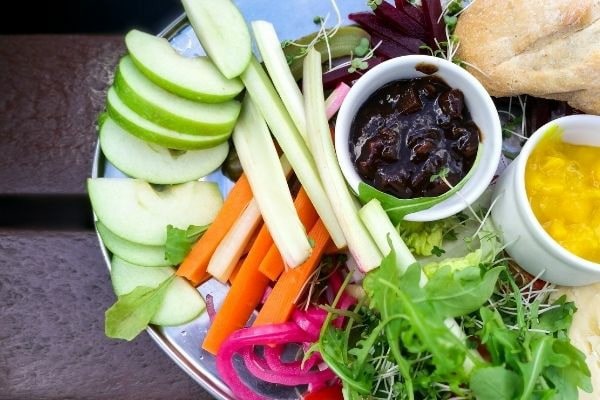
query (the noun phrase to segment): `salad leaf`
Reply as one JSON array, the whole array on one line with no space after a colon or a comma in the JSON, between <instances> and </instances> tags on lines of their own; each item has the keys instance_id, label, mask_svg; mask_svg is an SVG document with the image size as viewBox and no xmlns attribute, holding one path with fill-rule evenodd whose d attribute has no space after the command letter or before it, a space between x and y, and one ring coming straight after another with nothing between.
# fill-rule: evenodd
<instances>
[{"instance_id":1,"label":"salad leaf","mask_svg":"<svg viewBox=\"0 0 600 400\"><path fill-rule=\"evenodd\" d=\"M191 225L185 230L180 229L168 224L167 229L167 236L165 252L165 259L174 265L180 264L191 249L192 246L198 239L208 228L209 225L199 226Z\"/></svg>"},{"instance_id":2,"label":"salad leaf","mask_svg":"<svg viewBox=\"0 0 600 400\"><path fill-rule=\"evenodd\" d=\"M167 292L168 287L175 277L175 275L168 278L155 288L143 286L137 287L131 292L122 296L119 296L117 302L106 311L105 316L105 333L107 337L122 339L129 341L133 339L148 326L149 322L158 310Z\"/></svg>"},{"instance_id":3,"label":"salad leaf","mask_svg":"<svg viewBox=\"0 0 600 400\"><path fill-rule=\"evenodd\" d=\"M566 296L563 295L552 304L554 306L558 306L540 315L537 324L532 325L536 328L547 331L551 333L568 330L571 324L573 316L576 311L576 307L574 303L566 301Z\"/></svg>"},{"instance_id":4,"label":"salad leaf","mask_svg":"<svg viewBox=\"0 0 600 400\"><path fill-rule=\"evenodd\" d=\"M395 256L392 250L378 269L368 274L364 281L363 286L371 301L370 305L378 311L382 320L387 323L386 331L393 340L400 339L404 347L414 354L425 351L431 353L436 370L440 375L449 375L461 370L466 356L467 350L466 346L457 339L446 326L444 322L444 317L429 299L427 289L420 287L421 271L419 264L411 265L402 276L395 264Z\"/></svg>"},{"instance_id":5,"label":"salad leaf","mask_svg":"<svg viewBox=\"0 0 600 400\"><path fill-rule=\"evenodd\" d=\"M521 384L521 379L518 374L501 366L496 367L488 367L479 369L474 372L470 379L470 387L477 399L494 400L514 400L518 389Z\"/></svg>"},{"instance_id":6,"label":"salad leaf","mask_svg":"<svg viewBox=\"0 0 600 400\"><path fill-rule=\"evenodd\" d=\"M444 267L432 276L425 288L428 298L440 314L446 317L456 317L468 314L478 310L490 297L494 291L499 274L505 268L501 267L497 267L486 271L482 278L480 268L476 267L469 267L455 272L449 267Z\"/></svg>"},{"instance_id":7,"label":"salad leaf","mask_svg":"<svg viewBox=\"0 0 600 400\"><path fill-rule=\"evenodd\" d=\"M442 248L444 234L446 230L450 230L455 225L459 223L458 218L452 217L453 218L432 222L424 222L402 221L398 224L397 228L400 235L412 253L418 256L429 256L433 254L432 252L435 247Z\"/></svg>"}]
</instances>

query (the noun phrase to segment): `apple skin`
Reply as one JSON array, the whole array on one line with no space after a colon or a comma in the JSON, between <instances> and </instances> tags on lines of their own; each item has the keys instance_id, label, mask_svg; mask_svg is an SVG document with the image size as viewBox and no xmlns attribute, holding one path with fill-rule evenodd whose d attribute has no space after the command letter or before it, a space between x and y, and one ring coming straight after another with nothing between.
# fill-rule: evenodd
<instances>
[{"instance_id":1,"label":"apple skin","mask_svg":"<svg viewBox=\"0 0 600 400\"><path fill-rule=\"evenodd\" d=\"M240 76L249 64L252 53L250 31L240 11L231 0L181 0L187 16L203 48L211 59L226 78L234 78Z\"/></svg>"},{"instance_id":2,"label":"apple skin","mask_svg":"<svg viewBox=\"0 0 600 400\"><path fill-rule=\"evenodd\" d=\"M217 184L212 182L195 181L158 188L152 186L147 182L138 179L120 178L88 178L87 183L87 189L95 215L108 229L118 236L135 243L157 246L163 246L166 242L166 229L169 224L180 229L186 229L191 225L201 226L209 224L213 221L222 206L223 200Z\"/></svg>"},{"instance_id":3,"label":"apple skin","mask_svg":"<svg viewBox=\"0 0 600 400\"><path fill-rule=\"evenodd\" d=\"M177 276L169 286L160 307L149 323L162 326L177 326L188 322L199 316L205 310L206 305L200 293L184 279ZM130 263L117 257L113 257L111 264L111 278L114 292L118 297L129 293L139 286L156 287L175 273L175 269L170 267L146 267Z\"/></svg>"},{"instance_id":4,"label":"apple skin","mask_svg":"<svg viewBox=\"0 0 600 400\"><path fill-rule=\"evenodd\" d=\"M125 40L130 56L140 71L149 79L162 88L187 99L208 103L221 103L235 98L244 88L242 81L236 78L230 79L225 78L211 60L207 56L191 57L185 57L179 54L169 43L166 39L142 32L134 29L127 34Z\"/></svg>"},{"instance_id":5,"label":"apple skin","mask_svg":"<svg viewBox=\"0 0 600 400\"><path fill-rule=\"evenodd\" d=\"M106 117L101 124L99 134L100 146L105 157L116 167L130 177L138 178L154 184L177 184L199 179L207 175L219 167L227 156L229 149L229 142L224 142L207 149L190 150L180 153L175 153L168 148L147 142L129 133L109 117Z\"/></svg>"},{"instance_id":6,"label":"apple skin","mask_svg":"<svg viewBox=\"0 0 600 400\"><path fill-rule=\"evenodd\" d=\"M117 94L114 88L110 88L107 97L107 114L125 130L143 140L161 145L168 148L180 150L184 150L203 149L213 147L228 140L231 135L231 132L219 135L212 135L208 136L200 135L192 135L179 132L158 125L140 116L124 104Z\"/></svg>"},{"instance_id":7,"label":"apple skin","mask_svg":"<svg viewBox=\"0 0 600 400\"><path fill-rule=\"evenodd\" d=\"M118 236L109 230L101 221L96 221L96 228L104 244L108 250L116 256L124 260L134 264L143 265L149 267L166 267L172 265L165 258L165 246L150 246L132 242Z\"/></svg>"},{"instance_id":8,"label":"apple skin","mask_svg":"<svg viewBox=\"0 0 600 400\"><path fill-rule=\"evenodd\" d=\"M232 100L223 103L213 104L202 103L183 98L169 92L155 84L139 71L130 57L125 55L120 61L113 85L119 97L128 107L141 116L159 125L181 133L200 135L218 135L231 132L236 122L241 107L239 102Z\"/></svg>"}]
</instances>

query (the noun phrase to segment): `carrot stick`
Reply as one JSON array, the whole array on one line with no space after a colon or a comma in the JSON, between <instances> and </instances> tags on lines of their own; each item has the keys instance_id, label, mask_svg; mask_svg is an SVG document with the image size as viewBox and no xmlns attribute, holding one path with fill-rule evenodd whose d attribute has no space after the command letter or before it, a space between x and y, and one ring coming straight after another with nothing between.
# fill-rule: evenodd
<instances>
[{"instance_id":1,"label":"carrot stick","mask_svg":"<svg viewBox=\"0 0 600 400\"><path fill-rule=\"evenodd\" d=\"M326 248L324 252L325 255L331 255L340 253L341 249L337 248L333 242L331 242Z\"/></svg>"},{"instance_id":2,"label":"carrot stick","mask_svg":"<svg viewBox=\"0 0 600 400\"><path fill-rule=\"evenodd\" d=\"M224 202L223 206L210 226L207 230L193 247L180 266L177 271L177 275L187 278L191 282L196 286L207 271L206 270L213 253L223 238L228 232L233 224L239 217L253 197L249 183L245 175L242 175L235 184Z\"/></svg>"},{"instance_id":3,"label":"carrot stick","mask_svg":"<svg viewBox=\"0 0 600 400\"><path fill-rule=\"evenodd\" d=\"M300 188L295 200L294 203L295 208L302 223L307 230L314 225L318 218L318 215L307 194L303 188ZM262 261L260 263L258 270L274 282L284 270L284 262L276 246L273 244Z\"/></svg>"},{"instance_id":4,"label":"carrot stick","mask_svg":"<svg viewBox=\"0 0 600 400\"><path fill-rule=\"evenodd\" d=\"M242 256L235 267L232 271L229 277L229 283L232 285L234 282L245 259L245 256ZM209 276L211 275L209 274L208 274Z\"/></svg>"},{"instance_id":5,"label":"carrot stick","mask_svg":"<svg viewBox=\"0 0 600 400\"><path fill-rule=\"evenodd\" d=\"M240 268L238 273L224 301L208 331L202 346L205 350L216 355L222 343L230 334L244 326L260 302L269 283L269 279L258 271L259 262L264 256L273 242L266 226L263 224L253 245Z\"/></svg>"},{"instance_id":6,"label":"carrot stick","mask_svg":"<svg viewBox=\"0 0 600 400\"><path fill-rule=\"evenodd\" d=\"M320 218L310 231L309 235L315 242L311 255L307 261L296 268L286 270L281 276L275 285L258 315L253 326L282 323L286 322L289 318L306 284L313 272L319 264L324 251L331 240L328 232Z\"/></svg>"}]
</instances>

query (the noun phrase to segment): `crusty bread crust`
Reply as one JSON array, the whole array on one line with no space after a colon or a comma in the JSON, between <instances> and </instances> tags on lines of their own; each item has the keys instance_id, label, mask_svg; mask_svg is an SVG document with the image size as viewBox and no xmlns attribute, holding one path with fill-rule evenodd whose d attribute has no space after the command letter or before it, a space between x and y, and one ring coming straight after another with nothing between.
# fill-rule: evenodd
<instances>
[{"instance_id":1,"label":"crusty bread crust","mask_svg":"<svg viewBox=\"0 0 600 400\"><path fill-rule=\"evenodd\" d=\"M507 96L528 94L540 97L564 100L574 107L589 113L600 114L600 0L474 0L473 4L460 16L455 33L460 41L458 57L467 63L468 68L483 84L492 96Z\"/></svg>"}]
</instances>

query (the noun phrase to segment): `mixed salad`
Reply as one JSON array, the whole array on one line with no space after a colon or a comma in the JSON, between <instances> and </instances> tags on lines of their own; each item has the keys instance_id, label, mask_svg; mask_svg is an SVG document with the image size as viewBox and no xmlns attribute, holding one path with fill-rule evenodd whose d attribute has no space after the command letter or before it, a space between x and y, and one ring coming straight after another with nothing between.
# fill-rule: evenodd
<instances>
[{"instance_id":1,"label":"mixed salad","mask_svg":"<svg viewBox=\"0 0 600 400\"><path fill-rule=\"evenodd\" d=\"M169 326L186 323L207 311L212 325L198 346L215 356L219 375L239 400L264 399L272 385L293 387L303 399L577 399L580 391L592 392L590 373L583 353L571 343L568 333L576 307L551 285L520 270L503 252L504 245L489 218L493 202L488 195L452 218L431 222L391 221L383 206L375 199L361 206L344 181L334 151L335 115L353 83L368 70L385 60L410 54L431 54L460 64L453 29L466 4L453 0L443 7L438 0L367 1L373 11L350 14L354 26L331 25L330 17L315 17L316 33L297 40L280 41L270 21L254 21L248 26L232 1L183 0L187 16L208 56L186 58L176 53L165 40L134 30L126 36L129 54L120 61L113 87L109 90L106 113L99 118L100 146L106 158L132 179L94 178L87 182L100 236L113 257L111 276L118 300L106 313L106 335L131 341L150 324ZM532 98L526 111L523 99L502 100L507 160L515 156L523 137L550 118L548 104ZM211 297L203 298L195 288L211 278L231 285L222 304L215 305ZM216 184L201 179L219 167L234 183L223 200ZM252 36L259 48L256 57L251 51ZM430 178L445 180L444 169Z\"/></svg>"}]
</instances>

